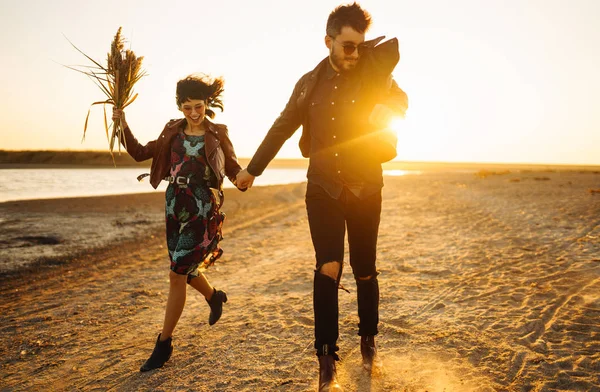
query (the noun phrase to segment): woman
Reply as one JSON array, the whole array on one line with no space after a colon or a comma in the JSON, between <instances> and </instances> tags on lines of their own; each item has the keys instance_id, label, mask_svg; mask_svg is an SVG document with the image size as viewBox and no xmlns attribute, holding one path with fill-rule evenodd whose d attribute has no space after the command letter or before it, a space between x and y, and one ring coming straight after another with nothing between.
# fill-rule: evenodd
<instances>
[{"instance_id":1,"label":"woman","mask_svg":"<svg viewBox=\"0 0 600 392\"><path fill-rule=\"evenodd\" d=\"M170 286L162 332L158 336L153 352L139 370L143 372L162 367L169 359L173 350L172 335L184 308L186 297L186 283L200 292L210 305L209 325L213 325L221 318L223 303L227 302L226 292L214 289L200 270L210 265L221 256L222 251L219 246L224 215L219 210L223 200L222 187L225 175L235 184L235 178L240 169L226 126L210 122L207 117L214 118L213 108L223 109L221 94L223 90L223 79L212 80L202 75L191 75L177 82L176 95L177 106L185 118L168 122L159 137L145 145L141 145L133 135L126 121L124 111L113 108L113 120L120 120L124 130L122 143L130 155L138 162L152 158L150 182L155 189L163 179L170 182L166 191L166 225L167 243L170 260Z\"/></svg>"}]
</instances>

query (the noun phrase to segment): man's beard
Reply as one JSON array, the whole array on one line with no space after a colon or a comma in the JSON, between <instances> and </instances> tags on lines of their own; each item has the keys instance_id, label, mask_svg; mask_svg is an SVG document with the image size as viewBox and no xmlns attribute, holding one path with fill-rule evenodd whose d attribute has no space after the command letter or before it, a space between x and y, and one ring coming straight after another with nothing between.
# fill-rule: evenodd
<instances>
[{"instance_id":1,"label":"man's beard","mask_svg":"<svg viewBox=\"0 0 600 392\"><path fill-rule=\"evenodd\" d=\"M345 61L349 60L344 55L340 56L336 53L334 49L330 54L330 58L333 65L338 69L340 73L344 73L353 71L356 67L358 63L357 59L349 63ZM349 68L345 67L349 66Z\"/></svg>"}]
</instances>

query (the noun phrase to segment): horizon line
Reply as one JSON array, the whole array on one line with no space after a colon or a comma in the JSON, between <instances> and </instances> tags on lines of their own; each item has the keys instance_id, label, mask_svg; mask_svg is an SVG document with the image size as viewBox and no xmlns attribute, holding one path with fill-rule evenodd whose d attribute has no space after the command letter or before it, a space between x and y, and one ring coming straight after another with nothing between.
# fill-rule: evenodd
<instances>
[{"instance_id":1,"label":"horizon line","mask_svg":"<svg viewBox=\"0 0 600 392\"><path fill-rule=\"evenodd\" d=\"M559 166L563 167L567 166L584 167L596 167L600 168L600 163L571 163L559 162L555 163L541 162L512 162L508 161L504 162L494 161L448 161L426 160L401 160L396 159L383 163L383 165L390 164L410 164L453 165L503 165L526 166ZM51 149L29 150L20 150L0 149L0 153L34 153L38 152L53 153L102 153L111 154L106 150L73 150L69 149L61 150ZM299 157L276 157L272 161L295 161L308 163L309 158ZM253 157L241 157L237 156L238 160L249 161Z\"/></svg>"}]
</instances>

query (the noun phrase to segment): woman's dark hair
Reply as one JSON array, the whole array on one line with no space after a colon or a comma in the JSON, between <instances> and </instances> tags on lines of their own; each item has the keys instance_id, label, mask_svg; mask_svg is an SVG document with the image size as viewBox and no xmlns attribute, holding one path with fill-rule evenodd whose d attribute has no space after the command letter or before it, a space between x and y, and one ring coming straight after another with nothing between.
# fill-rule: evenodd
<instances>
[{"instance_id":1,"label":"woman's dark hair","mask_svg":"<svg viewBox=\"0 0 600 392\"><path fill-rule=\"evenodd\" d=\"M348 26L360 33L365 33L369 28L371 24L371 16L367 11L362 9L358 3L354 2L353 4L339 6L332 11L327 20L326 33L329 36L333 38L340 34L343 27Z\"/></svg>"},{"instance_id":2,"label":"woman's dark hair","mask_svg":"<svg viewBox=\"0 0 600 392\"><path fill-rule=\"evenodd\" d=\"M206 115L213 119L216 113L210 108L218 108L223 112L224 108L221 95L224 90L224 78L212 78L207 75L201 74L192 74L178 81L176 89L176 96L177 106L180 107L185 102L192 99L200 99L206 101Z\"/></svg>"}]
</instances>

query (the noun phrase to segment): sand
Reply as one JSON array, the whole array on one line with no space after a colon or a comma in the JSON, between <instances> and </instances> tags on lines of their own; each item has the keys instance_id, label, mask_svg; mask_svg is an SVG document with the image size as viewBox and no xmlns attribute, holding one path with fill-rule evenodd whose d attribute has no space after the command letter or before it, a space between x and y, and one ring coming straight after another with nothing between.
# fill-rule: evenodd
<instances>
[{"instance_id":1,"label":"sand","mask_svg":"<svg viewBox=\"0 0 600 392\"><path fill-rule=\"evenodd\" d=\"M315 391L318 374L313 345L312 282L314 262L303 199L305 184L252 188L247 194L227 190L224 257L206 273L211 283L229 293L222 320L208 327L208 306L201 296L189 288L187 304L174 336L175 352L165 368L142 374L137 370L149 354L162 322L168 287L168 263L164 241L162 194L154 194L0 203L0 283L0 390L163 391ZM352 293L340 292L340 347L339 378L346 391L600 391L600 192L600 174L591 172L513 172L505 174L438 173L386 178L380 235L378 264L381 294L379 347L383 371L369 376L360 365L355 283L348 267L341 281Z\"/></svg>"}]
</instances>

